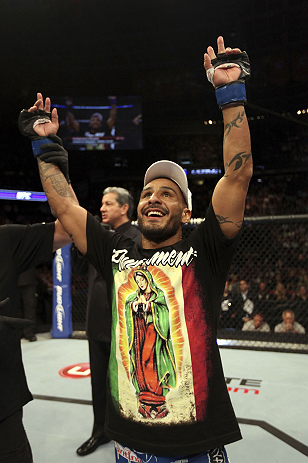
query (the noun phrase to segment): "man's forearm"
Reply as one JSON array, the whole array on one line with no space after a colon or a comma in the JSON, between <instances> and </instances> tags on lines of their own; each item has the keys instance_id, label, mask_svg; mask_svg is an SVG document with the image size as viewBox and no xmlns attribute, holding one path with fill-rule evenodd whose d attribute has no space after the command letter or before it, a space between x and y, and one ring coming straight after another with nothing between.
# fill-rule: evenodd
<instances>
[{"instance_id":1,"label":"man's forearm","mask_svg":"<svg viewBox=\"0 0 308 463\"><path fill-rule=\"evenodd\" d=\"M230 106L223 109L224 125L223 151L225 172L224 177L230 180L243 180L247 178L248 182L252 175L252 158L250 136L249 127L243 104L238 106Z\"/></svg>"},{"instance_id":2,"label":"man's forearm","mask_svg":"<svg viewBox=\"0 0 308 463\"><path fill-rule=\"evenodd\" d=\"M46 163L38 158L38 163L40 176L42 184L44 190L51 209L53 215L58 218L70 205L78 205L78 201L71 187L62 173L60 169L56 166L50 163Z\"/></svg>"}]
</instances>

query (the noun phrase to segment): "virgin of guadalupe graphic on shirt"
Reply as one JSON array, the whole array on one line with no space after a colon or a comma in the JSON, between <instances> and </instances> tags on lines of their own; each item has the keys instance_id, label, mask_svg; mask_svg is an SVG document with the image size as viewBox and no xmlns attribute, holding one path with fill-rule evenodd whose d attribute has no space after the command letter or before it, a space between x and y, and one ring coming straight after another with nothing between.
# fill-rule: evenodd
<instances>
[{"instance_id":1,"label":"virgin of guadalupe graphic on shirt","mask_svg":"<svg viewBox=\"0 0 308 463\"><path fill-rule=\"evenodd\" d=\"M130 377L138 397L138 411L143 417L155 419L164 417L169 413L166 403L166 396L171 388L176 387L176 372L175 357L170 332L169 311L164 292L156 285L150 272L145 267L134 270L133 277L137 287L135 292L128 296L125 302L125 313L130 361Z\"/></svg>"}]
</instances>

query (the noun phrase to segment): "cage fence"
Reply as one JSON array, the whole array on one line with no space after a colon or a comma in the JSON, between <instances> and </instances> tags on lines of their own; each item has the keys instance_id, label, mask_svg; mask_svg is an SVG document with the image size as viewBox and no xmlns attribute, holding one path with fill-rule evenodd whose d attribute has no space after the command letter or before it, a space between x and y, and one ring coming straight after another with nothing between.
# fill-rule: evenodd
<instances>
[{"instance_id":1,"label":"cage fence","mask_svg":"<svg viewBox=\"0 0 308 463\"><path fill-rule=\"evenodd\" d=\"M221 313L218 328L218 344L223 347L308 353L308 303L308 214L300 215L257 217L245 218L243 233L228 276L221 306ZM72 310L74 337L85 337L86 307L88 288L87 275L78 275L72 272ZM195 225L188 225L183 228L183 238L187 237Z\"/></svg>"}]
</instances>

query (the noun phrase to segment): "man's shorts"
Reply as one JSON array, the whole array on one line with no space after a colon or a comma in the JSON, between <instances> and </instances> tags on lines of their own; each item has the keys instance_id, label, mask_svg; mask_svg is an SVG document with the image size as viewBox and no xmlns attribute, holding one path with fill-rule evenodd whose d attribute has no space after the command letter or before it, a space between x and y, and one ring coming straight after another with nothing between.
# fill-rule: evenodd
<instances>
[{"instance_id":1,"label":"man's shorts","mask_svg":"<svg viewBox=\"0 0 308 463\"><path fill-rule=\"evenodd\" d=\"M203 452L199 454L182 456L173 456L171 457L157 456L150 454L139 452L135 450L123 446L115 441L115 446L116 462L119 463L230 463L225 449L224 447L221 447Z\"/></svg>"}]
</instances>

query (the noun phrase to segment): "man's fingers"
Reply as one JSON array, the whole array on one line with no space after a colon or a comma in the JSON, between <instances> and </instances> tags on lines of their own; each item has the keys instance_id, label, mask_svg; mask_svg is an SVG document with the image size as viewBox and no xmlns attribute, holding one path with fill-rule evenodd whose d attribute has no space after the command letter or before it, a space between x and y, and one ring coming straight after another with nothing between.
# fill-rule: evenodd
<instances>
[{"instance_id":1,"label":"man's fingers","mask_svg":"<svg viewBox=\"0 0 308 463\"><path fill-rule=\"evenodd\" d=\"M210 69L212 67L213 67L211 63L211 59L209 55L206 52L204 55L204 67L206 71Z\"/></svg>"},{"instance_id":2,"label":"man's fingers","mask_svg":"<svg viewBox=\"0 0 308 463\"><path fill-rule=\"evenodd\" d=\"M45 108L44 108L46 112L50 113L51 101L49 97L47 97L45 101Z\"/></svg>"},{"instance_id":3,"label":"man's fingers","mask_svg":"<svg viewBox=\"0 0 308 463\"><path fill-rule=\"evenodd\" d=\"M44 108L43 102L43 98L42 94L38 92L37 95L37 100L35 104L37 107L37 109L43 110Z\"/></svg>"},{"instance_id":4,"label":"man's fingers","mask_svg":"<svg viewBox=\"0 0 308 463\"><path fill-rule=\"evenodd\" d=\"M207 49L207 54L209 55L210 59L211 60L217 57L216 56L216 55L213 48L210 45Z\"/></svg>"},{"instance_id":5,"label":"man's fingers","mask_svg":"<svg viewBox=\"0 0 308 463\"><path fill-rule=\"evenodd\" d=\"M55 109L54 107L51 113L51 121L56 124L58 124L58 115L56 107Z\"/></svg>"},{"instance_id":6,"label":"man's fingers","mask_svg":"<svg viewBox=\"0 0 308 463\"><path fill-rule=\"evenodd\" d=\"M218 53L225 53L228 55L233 54L237 54L241 53L241 50L238 48L233 48L229 47L225 48L224 40L222 36L217 37L217 41Z\"/></svg>"},{"instance_id":7,"label":"man's fingers","mask_svg":"<svg viewBox=\"0 0 308 463\"><path fill-rule=\"evenodd\" d=\"M218 54L219 53L225 53L226 50L225 49L224 40L222 36L219 36L217 39Z\"/></svg>"},{"instance_id":8,"label":"man's fingers","mask_svg":"<svg viewBox=\"0 0 308 463\"><path fill-rule=\"evenodd\" d=\"M241 53L241 50L238 48L233 48L229 47L225 48L223 36L219 36L217 40L218 52L218 53L235 54Z\"/></svg>"},{"instance_id":9,"label":"man's fingers","mask_svg":"<svg viewBox=\"0 0 308 463\"><path fill-rule=\"evenodd\" d=\"M238 48L231 49L229 46L226 50L226 54L229 55L233 54L237 54L241 53L241 50Z\"/></svg>"},{"instance_id":10,"label":"man's fingers","mask_svg":"<svg viewBox=\"0 0 308 463\"><path fill-rule=\"evenodd\" d=\"M38 99L34 104L29 110L29 112L32 112L37 111L42 108L43 103L42 100Z\"/></svg>"}]
</instances>

